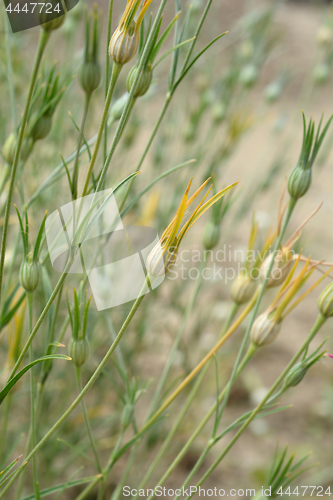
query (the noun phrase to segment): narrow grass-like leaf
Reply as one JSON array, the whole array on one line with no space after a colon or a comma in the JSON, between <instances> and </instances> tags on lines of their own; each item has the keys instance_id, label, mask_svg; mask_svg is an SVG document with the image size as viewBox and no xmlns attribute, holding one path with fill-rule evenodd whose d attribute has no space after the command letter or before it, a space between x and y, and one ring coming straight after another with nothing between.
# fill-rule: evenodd
<instances>
[{"instance_id":1,"label":"narrow grass-like leaf","mask_svg":"<svg viewBox=\"0 0 333 500\"><path fill-rule=\"evenodd\" d=\"M97 476L93 476L84 478L74 481L72 481L48 488L40 491L40 495L42 498L59 492L59 491L68 489L73 487L82 485L93 481L102 476L98 475L95 475ZM22 500L35 500L35 495L33 494L23 498Z\"/></svg>"},{"instance_id":2,"label":"narrow grass-like leaf","mask_svg":"<svg viewBox=\"0 0 333 500\"><path fill-rule=\"evenodd\" d=\"M71 360L71 358L67 356L63 355L56 355L52 355L44 356L35 360L27 365L11 379L9 381L0 392L0 405L1 405L3 401L13 387L27 371L37 364L51 359L56 359Z\"/></svg>"}]
</instances>

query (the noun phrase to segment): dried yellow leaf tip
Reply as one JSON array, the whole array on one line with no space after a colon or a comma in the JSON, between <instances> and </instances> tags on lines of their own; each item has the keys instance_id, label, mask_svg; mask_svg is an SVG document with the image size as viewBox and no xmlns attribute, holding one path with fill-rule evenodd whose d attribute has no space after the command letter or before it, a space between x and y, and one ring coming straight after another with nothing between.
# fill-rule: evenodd
<instances>
[{"instance_id":1,"label":"dried yellow leaf tip","mask_svg":"<svg viewBox=\"0 0 333 500\"><path fill-rule=\"evenodd\" d=\"M182 222L186 211L210 181L209 177L196 191L189 199L189 193L192 182L192 178L188 185L174 217L163 233L159 243L153 249L148 256L147 261L147 270L151 279L162 276L169 271L174 264L176 260L180 244L183 238L193 224L212 206L236 185L237 182L220 191L209 200L205 201L212 188L212 184L209 188L207 192L190 217L181 227Z\"/></svg>"}]
</instances>

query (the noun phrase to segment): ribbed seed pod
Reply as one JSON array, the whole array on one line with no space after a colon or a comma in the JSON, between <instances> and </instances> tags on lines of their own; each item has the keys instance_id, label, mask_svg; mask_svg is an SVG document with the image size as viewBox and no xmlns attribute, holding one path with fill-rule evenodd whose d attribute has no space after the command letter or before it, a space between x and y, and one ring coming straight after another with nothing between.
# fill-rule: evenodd
<instances>
[{"instance_id":1,"label":"ribbed seed pod","mask_svg":"<svg viewBox=\"0 0 333 500\"><path fill-rule=\"evenodd\" d=\"M235 279L231 288L231 296L233 301L237 304L241 305L249 302L252 298L255 292L257 287L257 283L251 277L244 273L240 273Z\"/></svg>"},{"instance_id":2,"label":"ribbed seed pod","mask_svg":"<svg viewBox=\"0 0 333 500\"><path fill-rule=\"evenodd\" d=\"M318 306L321 314L326 318L333 317L333 283L332 283L326 287L319 297L318 302Z\"/></svg>"},{"instance_id":3,"label":"ribbed seed pod","mask_svg":"<svg viewBox=\"0 0 333 500\"><path fill-rule=\"evenodd\" d=\"M82 87L85 92L89 94L95 91L99 87L101 79L101 69L100 65L98 61L90 61L92 62L85 61L82 65L79 72L79 80Z\"/></svg>"},{"instance_id":4,"label":"ribbed seed pod","mask_svg":"<svg viewBox=\"0 0 333 500\"><path fill-rule=\"evenodd\" d=\"M305 195L310 187L312 180L312 168L303 168L297 165L292 171L289 177L288 182L288 191L291 197L298 199Z\"/></svg>"},{"instance_id":5,"label":"ribbed seed pod","mask_svg":"<svg viewBox=\"0 0 333 500\"><path fill-rule=\"evenodd\" d=\"M33 292L38 287L40 276L41 267L39 262L35 262L29 258L29 254L27 259L23 261L20 270L19 278L20 276L20 282L23 288L28 292Z\"/></svg>"},{"instance_id":6,"label":"ribbed seed pod","mask_svg":"<svg viewBox=\"0 0 333 500\"><path fill-rule=\"evenodd\" d=\"M286 279L289 273L292 262L292 252L288 249L283 249L278 251L275 257L272 269L266 286L269 288L280 286ZM260 276L262 280L264 280L273 258L273 254L270 254L264 261L260 269Z\"/></svg>"},{"instance_id":7,"label":"ribbed seed pod","mask_svg":"<svg viewBox=\"0 0 333 500\"><path fill-rule=\"evenodd\" d=\"M2 153L9 165L12 165L14 160L17 143L17 137L15 133L11 133L7 139L4 146ZM33 146L33 140L29 137L25 136L23 140L21 149L20 153L20 157L23 162L27 159L30 153Z\"/></svg>"},{"instance_id":8,"label":"ribbed seed pod","mask_svg":"<svg viewBox=\"0 0 333 500\"><path fill-rule=\"evenodd\" d=\"M146 94L151 84L153 75L152 71L149 65L142 73L139 80L134 93L134 98L140 97ZM138 67L134 66L131 70L128 75L126 86L127 86L127 91L130 92L138 73Z\"/></svg>"},{"instance_id":9,"label":"ribbed seed pod","mask_svg":"<svg viewBox=\"0 0 333 500\"><path fill-rule=\"evenodd\" d=\"M303 379L307 373L308 369L307 365L302 361L298 363L289 371L289 372L286 377L284 383L284 389L297 386Z\"/></svg>"},{"instance_id":10,"label":"ribbed seed pod","mask_svg":"<svg viewBox=\"0 0 333 500\"><path fill-rule=\"evenodd\" d=\"M274 315L263 313L257 318L252 327L250 336L253 343L254 344L259 347L269 345L275 340L279 333L281 329L282 323L275 320Z\"/></svg>"},{"instance_id":11,"label":"ribbed seed pod","mask_svg":"<svg viewBox=\"0 0 333 500\"><path fill-rule=\"evenodd\" d=\"M73 363L78 367L80 367L85 363L88 358L89 354L89 343L87 339L87 338L78 339L72 338L71 338L69 346L69 354L72 359Z\"/></svg>"},{"instance_id":12,"label":"ribbed seed pod","mask_svg":"<svg viewBox=\"0 0 333 500\"><path fill-rule=\"evenodd\" d=\"M128 30L117 28L112 37L109 46L109 54L112 59L117 63L122 65L127 63L133 58L136 53L138 47L139 37L139 32L136 28L136 24L134 20Z\"/></svg>"},{"instance_id":13,"label":"ribbed seed pod","mask_svg":"<svg viewBox=\"0 0 333 500\"><path fill-rule=\"evenodd\" d=\"M30 133L30 137L32 138L34 142L38 140L44 139L49 133L51 129L52 125L52 117L48 115L42 115L34 124L32 129Z\"/></svg>"},{"instance_id":14,"label":"ribbed seed pod","mask_svg":"<svg viewBox=\"0 0 333 500\"><path fill-rule=\"evenodd\" d=\"M14 160L16 146L17 144L17 139L15 133L11 133L8 137L4 145L2 153L8 164L12 165Z\"/></svg>"}]
</instances>

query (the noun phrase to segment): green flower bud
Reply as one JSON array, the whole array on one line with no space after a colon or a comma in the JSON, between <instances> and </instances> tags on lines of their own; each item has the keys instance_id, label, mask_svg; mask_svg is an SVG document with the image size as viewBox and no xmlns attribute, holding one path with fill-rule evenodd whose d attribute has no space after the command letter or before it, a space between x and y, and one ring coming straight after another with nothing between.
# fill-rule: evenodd
<instances>
[{"instance_id":1,"label":"green flower bud","mask_svg":"<svg viewBox=\"0 0 333 500\"><path fill-rule=\"evenodd\" d=\"M139 37L139 30L136 29L136 24L133 20L131 24L127 31L124 27L123 29L117 28L112 36L109 47L109 54L112 59L117 63L122 65L127 63L133 58L136 53L138 47Z\"/></svg>"},{"instance_id":2,"label":"green flower bud","mask_svg":"<svg viewBox=\"0 0 333 500\"><path fill-rule=\"evenodd\" d=\"M256 282L248 275L245 273L240 273L235 279L231 288L231 295L232 299L236 304L241 305L249 302L252 298L256 290L257 286Z\"/></svg>"},{"instance_id":3,"label":"green flower bud","mask_svg":"<svg viewBox=\"0 0 333 500\"><path fill-rule=\"evenodd\" d=\"M7 162L11 165L13 164L14 158L17 142L17 138L15 134L16 133L11 133L7 139L4 145L4 147L2 153Z\"/></svg>"},{"instance_id":4,"label":"green flower bud","mask_svg":"<svg viewBox=\"0 0 333 500\"><path fill-rule=\"evenodd\" d=\"M239 75L239 79L240 83L246 87L252 87L256 82L258 78L258 71L256 67L252 64L246 64L242 69Z\"/></svg>"},{"instance_id":5,"label":"green flower bud","mask_svg":"<svg viewBox=\"0 0 333 500\"><path fill-rule=\"evenodd\" d=\"M42 115L34 124L30 133L30 136L35 143L38 140L44 139L49 133L51 129L52 125L52 117L49 115Z\"/></svg>"},{"instance_id":6,"label":"green flower bud","mask_svg":"<svg viewBox=\"0 0 333 500\"><path fill-rule=\"evenodd\" d=\"M297 165L292 171L289 177L288 182L288 191L291 197L298 199L305 195L310 187L312 180L312 169L307 167L303 169L301 166Z\"/></svg>"},{"instance_id":7,"label":"green flower bud","mask_svg":"<svg viewBox=\"0 0 333 500\"><path fill-rule=\"evenodd\" d=\"M83 338L79 339L71 338L69 346L69 354L72 359L73 363L78 367L80 367L85 363L88 358L89 354L89 343L87 339L88 338Z\"/></svg>"},{"instance_id":8,"label":"green flower bud","mask_svg":"<svg viewBox=\"0 0 333 500\"><path fill-rule=\"evenodd\" d=\"M203 237L203 243L206 250L210 250L214 248L218 243L219 242L221 233L219 224L215 224L213 221L209 221L206 226L205 229Z\"/></svg>"},{"instance_id":9,"label":"green flower bud","mask_svg":"<svg viewBox=\"0 0 333 500\"><path fill-rule=\"evenodd\" d=\"M98 61L85 61L82 65L79 72L79 80L81 85L83 89L87 94L91 94L93 92L99 87L101 79L101 69L100 65Z\"/></svg>"},{"instance_id":10,"label":"green flower bud","mask_svg":"<svg viewBox=\"0 0 333 500\"><path fill-rule=\"evenodd\" d=\"M323 115L320 121L317 131L312 117L309 121L308 126L303 112L303 139L300 157L297 164L292 171L288 180L288 190L291 197L296 200L303 196L308 190L312 181L312 168L328 130L332 121L333 117L332 115L321 132L321 130L323 119Z\"/></svg>"},{"instance_id":11,"label":"green flower bud","mask_svg":"<svg viewBox=\"0 0 333 500\"><path fill-rule=\"evenodd\" d=\"M99 87L101 79L101 67L98 59L100 35L99 16L96 4L90 16L86 16L85 45L84 60L79 72L79 80L82 87L86 94L90 95Z\"/></svg>"},{"instance_id":12,"label":"green flower bud","mask_svg":"<svg viewBox=\"0 0 333 500\"><path fill-rule=\"evenodd\" d=\"M66 7L63 2L64 1L60 0L62 9L63 9L64 13L63 15L59 15L55 18L55 12L54 7L59 8L59 0L51 0L52 8L50 9L42 9L38 16L39 22L42 27L44 31L49 32L53 31L59 28L64 23L66 15Z\"/></svg>"},{"instance_id":13,"label":"green flower bud","mask_svg":"<svg viewBox=\"0 0 333 500\"><path fill-rule=\"evenodd\" d=\"M15 133L11 133L7 139L4 146L2 154L10 166L13 164L17 143L17 137ZM24 162L28 157L30 153L33 146L33 142L31 138L26 136L23 140L20 155L21 160Z\"/></svg>"},{"instance_id":14,"label":"green flower bud","mask_svg":"<svg viewBox=\"0 0 333 500\"><path fill-rule=\"evenodd\" d=\"M140 97L144 95L148 91L151 84L153 75L152 70L150 64L142 73L139 80L134 93L134 98ZM138 67L134 66L131 70L128 75L126 86L127 86L127 91L130 92L138 73Z\"/></svg>"},{"instance_id":15,"label":"green flower bud","mask_svg":"<svg viewBox=\"0 0 333 500\"><path fill-rule=\"evenodd\" d=\"M265 346L271 344L276 338L281 330L282 322L278 322L274 317L274 313L266 314L268 313L263 313L257 318L252 327L250 335L253 343L258 347Z\"/></svg>"},{"instance_id":16,"label":"green flower bud","mask_svg":"<svg viewBox=\"0 0 333 500\"><path fill-rule=\"evenodd\" d=\"M306 374L309 368L306 363L302 361L298 363L289 371L284 381L283 388L285 390L291 387L295 387L296 386L302 381Z\"/></svg>"},{"instance_id":17,"label":"green flower bud","mask_svg":"<svg viewBox=\"0 0 333 500\"><path fill-rule=\"evenodd\" d=\"M318 302L318 306L321 314L326 318L333 317L333 283L332 283L326 287L319 297Z\"/></svg>"},{"instance_id":18,"label":"green flower bud","mask_svg":"<svg viewBox=\"0 0 333 500\"><path fill-rule=\"evenodd\" d=\"M23 288L28 292L33 292L37 288L40 279L41 267L39 262L35 262L32 258L32 251L27 256L27 257L22 263L19 276L20 278L20 282Z\"/></svg>"}]
</instances>

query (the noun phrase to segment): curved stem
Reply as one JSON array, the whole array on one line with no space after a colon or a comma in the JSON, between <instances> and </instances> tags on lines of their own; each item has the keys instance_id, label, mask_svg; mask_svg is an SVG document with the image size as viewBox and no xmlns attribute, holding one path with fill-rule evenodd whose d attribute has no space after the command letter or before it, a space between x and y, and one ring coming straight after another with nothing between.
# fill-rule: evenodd
<instances>
[{"instance_id":1,"label":"curved stem","mask_svg":"<svg viewBox=\"0 0 333 500\"><path fill-rule=\"evenodd\" d=\"M68 274L65 270L61 276L50 297L37 321L35 326L32 330L20 355L13 368L8 380L10 380L15 374L26 354L32 342L44 319L51 306L62 286Z\"/></svg>"},{"instance_id":2,"label":"curved stem","mask_svg":"<svg viewBox=\"0 0 333 500\"><path fill-rule=\"evenodd\" d=\"M82 196L83 198L88 192L89 188L89 184L97 157L99 150L107 118L115 87L117 81L122 68L122 65L115 63L113 65L111 77L107 95L106 98L103 112L98 132L95 146L93 154L91 160L83 189Z\"/></svg>"},{"instance_id":3,"label":"curved stem","mask_svg":"<svg viewBox=\"0 0 333 500\"><path fill-rule=\"evenodd\" d=\"M25 132L27 119L38 72L45 48L50 34L41 28L37 51L33 68L30 80L29 88L24 110L18 135L17 144L10 176L10 181L6 205L4 219L1 247L0 262L0 306L1 304L1 296L3 277L4 266L9 218L10 214L13 193L15 185L16 175L19 162L20 154Z\"/></svg>"},{"instance_id":4,"label":"curved stem","mask_svg":"<svg viewBox=\"0 0 333 500\"><path fill-rule=\"evenodd\" d=\"M248 426L258 414L267 402L269 400L290 370L294 365L315 336L326 320L320 313L315 323L306 340L275 382L271 387L266 396L254 410L223 451L208 470L202 477L196 486L198 487L204 483L204 482L219 464L239 438Z\"/></svg>"},{"instance_id":5,"label":"curved stem","mask_svg":"<svg viewBox=\"0 0 333 500\"><path fill-rule=\"evenodd\" d=\"M35 392L34 371L33 367L30 371L30 393L31 415L31 439L32 447L34 447L36 443L36 432L35 409ZM29 321L29 331L31 335L33 325L33 293L27 292L28 311ZM40 500L39 483L38 481L36 457L34 457L33 462L33 477L35 496L36 500ZM33 360L33 348L30 344L30 362L34 361Z\"/></svg>"},{"instance_id":6,"label":"curved stem","mask_svg":"<svg viewBox=\"0 0 333 500\"><path fill-rule=\"evenodd\" d=\"M145 296L146 295L141 295L146 289L146 282L145 282L140 295L136 300L133 305L118 334L115 340L100 363L91 377L78 396L60 418L45 435L27 456L25 460L25 465L34 457L39 450L46 442L59 428L81 401L85 395L93 385L103 370L116 348L136 312ZM6 487L0 492L0 499L4 497L4 495L24 468L21 468L8 483ZM100 478L98 477L98 482Z\"/></svg>"},{"instance_id":7,"label":"curved stem","mask_svg":"<svg viewBox=\"0 0 333 500\"><path fill-rule=\"evenodd\" d=\"M140 433L144 431L153 421L157 419L174 400L190 382L201 370L206 364L215 354L220 348L229 338L235 331L252 309L258 296L259 290L252 300L244 310L243 312L235 322L228 330L219 341L211 350L191 372L183 381L178 387L169 397L144 426L140 431Z\"/></svg>"},{"instance_id":8,"label":"curved stem","mask_svg":"<svg viewBox=\"0 0 333 500\"><path fill-rule=\"evenodd\" d=\"M108 19L107 31L106 44L106 51L105 56L106 54L105 73L105 99L107 99L108 90L110 77L110 65L109 46L109 42L111 38L112 21L113 13L113 8L114 0L109 0ZM107 140L108 122L106 121L104 128L104 155L103 157L105 162L107 155Z\"/></svg>"},{"instance_id":9,"label":"curved stem","mask_svg":"<svg viewBox=\"0 0 333 500\"><path fill-rule=\"evenodd\" d=\"M72 192L73 200L77 200L78 189L77 191L78 185L78 172L80 152L83 141L84 133L91 100L92 93L87 94L86 92L85 96L85 100L84 111L78 139L76 155L73 168L72 187Z\"/></svg>"},{"instance_id":10,"label":"curved stem","mask_svg":"<svg viewBox=\"0 0 333 500\"><path fill-rule=\"evenodd\" d=\"M99 473L102 473L102 469L100 463L98 454L92 433L91 427L90 424L84 399L82 399L81 402L82 410L84 417L86 428L92 450L94 454L96 463L96 467ZM76 379L78 391L79 395L80 394L82 390L81 373L81 367L76 367L75 371L76 375Z\"/></svg>"},{"instance_id":11,"label":"curved stem","mask_svg":"<svg viewBox=\"0 0 333 500\"><path fill-rule=\"evenodd\" d=\"M221 403L226 394L227 386L221 391L217 401L213 404L211 408L197 428L177 456L173 461L165 473L162 477L158 482L158 486L162 485L171 474L176 467L187 452L192 444L216 411L216 405ZM241 373L254 354L254 352L250 353L252 354L244 357L243 361L239 367L237 374L237 376ZM213 441L214 440L210 439L204 451L205 455L206 456L211 447L211 442L213 445ZM202 462L201 457L198 459L201 463L194 465L197 469ZM150 496L147 500L150 500Z\"/></svg>"},{"instance_id":12,"label":"curved stem","mask_svg":"<svg viewBox=\"0 0 333 500\"><path fill-rule=\"evenodd\" d=\"M137 166L136 171L139 171L143 163L150 148L160 126L162 122L172 97L168 94L158 119L152 132L148 142L144 151ZM123 198L119 206L120 212L124 206L133 184L134 177L130 182Z\"/></svg>"},{"instance_id":13,"label":"curved stem","mask_svg":"<svg viewBox=\"0 0 333 500\"><path fill-rule=\"evenodd\" d=\"M212 434L199 458L186 479L182 486L186 487L199 469L207 455L219 439L220 438L216 438L216 434L218 426L220 420L220 416L219 414L215 421L214 428ZM254 355L256 351L252 344L251 345L243 359L238 369L237 374L237 378L239 375L247 365ZM226 393L227 386L224 390L218 399L223 398ZM179 495L175 497L175 500L179 499ZM215 407L216 410L216 404Z\"/></svg>"}]
</instances>

